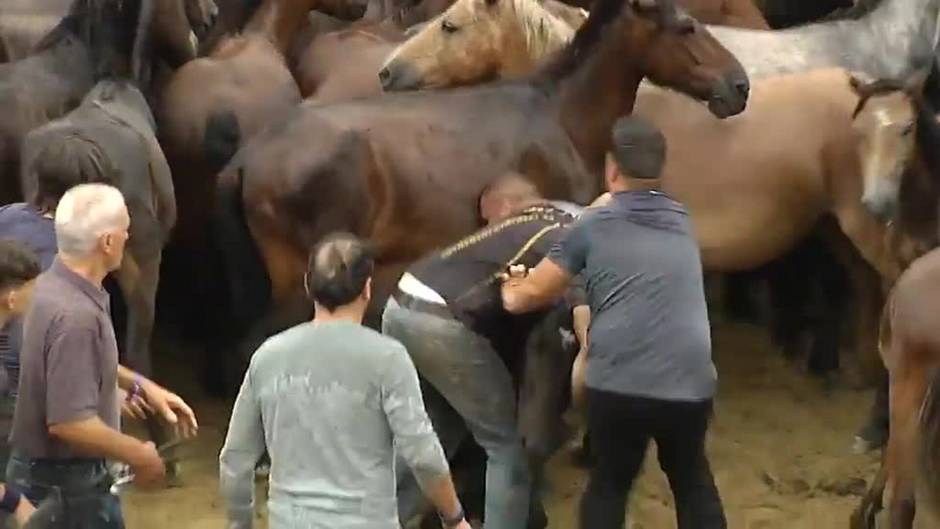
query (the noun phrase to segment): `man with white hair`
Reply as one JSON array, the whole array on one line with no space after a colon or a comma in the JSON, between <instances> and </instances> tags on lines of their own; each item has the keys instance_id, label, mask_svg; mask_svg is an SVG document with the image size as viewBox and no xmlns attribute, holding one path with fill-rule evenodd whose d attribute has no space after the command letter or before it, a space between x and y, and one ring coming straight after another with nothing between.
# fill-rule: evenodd
<instances>
[{"instance_id":1,"label":"man with white hair","mask_svg":"<svg viewBox=\"0 0 940 529\"><path fill-rule=\"evenodd\" d=\"M131 221L122 195L116 188L101 184L84 184L71 188L61 199L54 214L58 253L49 270L39 277L34 288L33 304L25 318L21 358L20 385L11 438L12 453L6 478L35 502L55 493L62 519L76 527L119 529L124 526L117 497L108 492L111 481L105 459L129 463L138 484L153 484L163 479L165 467L153 443L145 443L120 432L118 387L128 392L128 400L137 406L153 409L180 426L184 437L196 432L195 415L179 397L118 364L118 351L109 311L109 296L101 285L106 275L120 267Z\"/></svg>"}]
</instances>

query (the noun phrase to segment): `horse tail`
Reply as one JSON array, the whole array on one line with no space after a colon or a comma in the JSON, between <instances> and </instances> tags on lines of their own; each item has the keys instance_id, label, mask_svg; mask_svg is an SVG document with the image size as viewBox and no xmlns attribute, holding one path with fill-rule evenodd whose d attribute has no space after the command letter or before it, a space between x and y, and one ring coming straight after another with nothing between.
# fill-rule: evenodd
<instances>
[{"instance_id":1,"label":"horse tail","mask_svg":"<svg viewBox=\"0 0 940 529\"><path fill-rule=\"evenodd\" d=\"M206 121L205 130L203 138L203 152L209 168L213 173L217 173L223 169L234 156L238 150L242 139L238 117L230 110L212 112Z\"/></svg>"},{"instance_id":2,"label":"horse tail","mask_svg":"<svg viewBox=\"0 0 940 529\"><path fill-rule=\"evenodd\" d=\"M221 321L222 329L248 329L251 324L263 315L271 299L271 285L261 253L252 236L246 218L243 197L243 167L233 166L219 176L216 188L215 208L212 221L212 246L217 260L216 264L222 278L230 309L229 315L232 319Z\"/></svg>"},{"instance_id":3,"label":"horse tail","mask_svg":"<svg viewBox=\"0 0 940 529\"><path fill-rule=\"evenodd\" d=\"M928 495L928 500L935 506L940 506L940 369L935 369L930 375L929 382L920 413L920 446L919 452L921 460L920 467Z\"/></svg>"}]
</instances>

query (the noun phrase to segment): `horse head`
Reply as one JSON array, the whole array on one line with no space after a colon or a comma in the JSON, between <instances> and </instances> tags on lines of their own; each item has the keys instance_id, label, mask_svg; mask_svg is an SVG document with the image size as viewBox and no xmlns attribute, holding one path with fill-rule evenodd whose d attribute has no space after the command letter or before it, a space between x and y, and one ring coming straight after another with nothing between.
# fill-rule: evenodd
<instances>
[{"instance_id":1,"label":"horse head","mask_svg":"<svg viewBox=\"0 0 940 529\"><path fill-rule=\"evenodd\" d=\"M735 56L716 39L707 28L677 6L673 0L627 0L630 8L620 14L632 22L625 25L628 33L625 37L629 43L626 49L646 49L644 53L636 58L642 61L642 70L646 77L655 84L670 87L698 100L706 101L709 109L716 117L723 118L735 115L744 110L749 94L749 79L744 69Z\"/></svg>"},{"instance_id":2,"label":"horse head","mask_svg":"<svg viewBox=\"0 0 940 529\"><path fill-rule=\"evenodd\" d=\"M862 204L873 214L883 221L893 220L899 208L902 181L915 159L917 149L916 132L917 124L916 95L920 93L924 78L914 79L909 82L885 79L870 81L852 75L850 80L851 86L860 98L853 114L853 129L856 137L863 187Z\"/></svg>"},{"instance_id":3,"label":"horse head","mask_svg":"<svg viewBox=\"0 0 940 529\"><path fill-rule=\"evenodd\" d=\"M416 31L389 56L378 75L384 91L412 90L426 88L438 88L472 84L507 75L530 73L534 66L535 61L543 55L562 47L573 35L572 29L548 11L536 0L458 0L440 15Z\"/></svg>"},{"instance_id":4,"label":"horse head","mask_svg":"<svg viewBox=\"0 0 940 529\"><path fill-rule=\"evenodd\" d=\"M213 0L155 0L155 11L151 34L155 46L159 55L167 61L170 66L176 68L198 56L200 39L205 37L213 26L218 15L218 8Z\"/></svg>"}]
</instances>

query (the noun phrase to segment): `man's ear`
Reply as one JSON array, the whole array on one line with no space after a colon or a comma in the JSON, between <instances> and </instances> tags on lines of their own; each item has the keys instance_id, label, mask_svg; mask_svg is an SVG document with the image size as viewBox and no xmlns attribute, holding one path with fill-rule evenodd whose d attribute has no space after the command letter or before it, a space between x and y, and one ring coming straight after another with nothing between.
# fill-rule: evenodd
<instances>
[{"instance_id":1,"label":"man's ear","mask_svg":"<svg viewBox=\"0 0 940 529\"><path fill-rule=\"evenodd\" d=\"M365 301L370 301L372 298L372 277L370 276L367 280L364 287L363 292L363 297Z\"/></svg>"}]
</instances>

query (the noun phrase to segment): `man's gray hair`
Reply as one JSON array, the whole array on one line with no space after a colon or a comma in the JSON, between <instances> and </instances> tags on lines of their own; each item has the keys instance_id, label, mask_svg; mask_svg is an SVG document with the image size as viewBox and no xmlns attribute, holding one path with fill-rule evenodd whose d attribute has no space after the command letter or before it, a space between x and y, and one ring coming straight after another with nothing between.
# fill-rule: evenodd
<instances>
[{"instance_id":1,"label":"man's gray hair","mask_svg":"<svg viewBox=\"0 0 940 529\"><path fill-rule=\"evenodd\" d=\"M621 173L628 178L647 179L656 179L660 177L665 160L666 152L666 141L660 130L644 120L634 116L619 118L615 123L612 130L612 154Z\"/></svg>"},{"instance_id":2,"label":"man's gray hair","mask_svg":"<svg viewBox=\"0 0 940 529\"><path fill-rule=\"evenodd\" d=\"M59 253L74 257L87 257L94 251L99 237L107 232L122 228L126 211L126 205L122 193L116 188L107 184L93 183L77 185L65 193L59 202L55 214L55 228Z\"/></svg>"}]
</instances>

